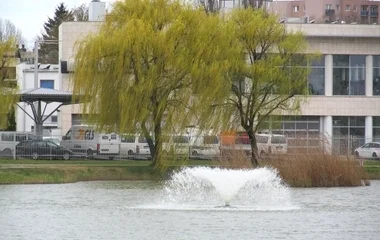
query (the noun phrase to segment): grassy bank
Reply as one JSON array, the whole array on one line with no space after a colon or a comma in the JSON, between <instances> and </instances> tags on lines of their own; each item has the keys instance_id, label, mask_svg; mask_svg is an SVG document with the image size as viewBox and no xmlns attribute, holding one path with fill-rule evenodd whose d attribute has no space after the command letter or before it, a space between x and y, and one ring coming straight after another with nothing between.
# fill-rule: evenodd
<instances>
[{"instance_id":1,"label":"grassy bank","mask_svg":"<svg viewBox=\"0 0 380 240\"><path fill-rule=\"evenodd\" d=\"M83 181L121 180L155 180L162 179L167 174L156 170L150 165L151 161L114 161L84 160L60 161L38 160L0 160L0 184L11 184L54 183L69 183ZM210 161L197 161L188 162L178 161L169 162L168 169L178 168L182 165L211 165Z\"/></svg>"},{"instance_id":2,"label":"grassy bank","mask_svg":"<svg viewBox=\"0 0 380 240\"><path fill-rule=\"evenodd\" d=\"M150 165L151 161L96 161L84 160L62 161L36 160L0 160L0 184L22 184L45 183L67 183L83 181L112 180L156 180L164 178L165 173L161 173L153 169ZM262 164L273 167L278 169L281 176L290 186L297 187L344 186L354 186L361 185L361 180L374 179L380 179L380 161L364 161L364 168L358 167L358 161L348 161L340 159L326 159L320 158L316 159L301 157L303 158L281 159L270 159ZM230 165L226 165L225 162L217 161L209 161L193 160L191 161L176 161L168 162L168 168L171 169L186 165L192 166L207 165L236 168L238 166ZM242 165L241 161L238 165Z\"/></svg>"}]
</instances>

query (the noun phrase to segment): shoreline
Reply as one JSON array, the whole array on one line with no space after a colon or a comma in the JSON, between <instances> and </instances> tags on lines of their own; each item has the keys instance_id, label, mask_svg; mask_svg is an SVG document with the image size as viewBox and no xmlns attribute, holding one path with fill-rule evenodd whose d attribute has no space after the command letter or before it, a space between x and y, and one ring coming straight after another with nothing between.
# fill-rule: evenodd
<instances>
[{"instance_id":1,"label":"shoreline","mask_svg":"<svg viewBox=\"0 0 380 240\"><path fill-rule=\"evenodd\" d=\"M120 161L79 160L68 161L19 160L0 160L0 185L23 184L53 184L72 183L86 181L112 181L123 180L127 181L142 180L158 181L166 178L171 170L180 167L180 165L171 165L165 172L161 172L155 169L150 165L151 161L136 161L132 160ZM369 178L364 180L380 180L380 161L369 161L364 168L368 174ZM212 161L201 161L191 161L186 164L188 166L213 166ZM292 187L305 187L305 184L300 179L288 184Z\"/></svg>"}]
</instances>

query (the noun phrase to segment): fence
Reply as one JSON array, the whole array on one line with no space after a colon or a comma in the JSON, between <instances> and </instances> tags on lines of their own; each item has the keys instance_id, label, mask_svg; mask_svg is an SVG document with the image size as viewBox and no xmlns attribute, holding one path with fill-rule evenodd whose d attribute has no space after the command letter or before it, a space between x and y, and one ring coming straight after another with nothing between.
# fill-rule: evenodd
<instances>
[{"instance_id":1,"label":"fence","mask_svg":"<svg viewBox=\"0 0 380 240\"><path fill-rule=\"evenodd\" d=\"M101 142L97 141L84 140L80 141L62 141L62 136L57 135L43 136L43 143L32 143L36 140L31 140L29 145L21 146L20 141L35 138L27 137L21 133L14 133L13 135L8 132L8 136L1 133L0 142L0 156L4 158L29 158L64 159L68 157L66 153L69 153L69 158L74 159L86 158L89 159L151 159L149 147L146 142L143 144L127 145L120 141L112 143L107 139ZM375 139L366 139L362 137L346 136L341 136L330 138L321 135L304 138L288 138L288 143L287 152L290 154L296 154L331 153L339 155L354 155L355 149ZM171 156L177 155L183 158L202 159L214 159L220 157L220 148L214 148L201 148L204 153L207 149L207 154L202 154L202 151L195 152L193 146L189 146L181 149L181 154L167 153Z\"/></svg>"}]
</instances>

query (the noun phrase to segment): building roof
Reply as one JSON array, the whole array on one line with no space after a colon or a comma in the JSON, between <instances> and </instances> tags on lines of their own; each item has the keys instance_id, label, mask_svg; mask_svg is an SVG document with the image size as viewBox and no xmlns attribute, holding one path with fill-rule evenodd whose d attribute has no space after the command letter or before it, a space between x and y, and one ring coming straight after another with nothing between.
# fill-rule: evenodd
<instances>
[{"instance_id":1,"label":"building roof","mask_svg":"<svg viewBox=\"0 0 380 240\"><path fill-rule=\"evenodd\" d=\"M73 104L72 97L72 92L43 88L31 88L33 89L28 89L20 90L18 94L20 95L20 101L23 102L33 102L41 100L41 101L50 102L60 102L64 105L66 105Z\"/></svg>"}]
</instances>

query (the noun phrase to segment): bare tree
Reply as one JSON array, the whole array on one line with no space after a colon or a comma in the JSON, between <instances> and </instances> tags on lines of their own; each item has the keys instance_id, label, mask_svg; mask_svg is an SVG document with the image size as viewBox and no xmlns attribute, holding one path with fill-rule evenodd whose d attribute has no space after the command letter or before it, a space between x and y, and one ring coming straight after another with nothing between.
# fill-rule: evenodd
<instances>
[{"instance_id":1,"label":"bare tree","mask_svg":"<svg viewBox=\"0 0 380 240\"><path fill-rule=\"evenodd\" d=\"M74 18L74 21L88 21L89 17L89 10L87 5L85 4L83 4L78 7L74 8L71 10L73 14Z\"/></svg>"},{"instance_id":2,"label":"bare tree","mask_svg":"<svg viewBox=\"0 0 380 240\"><path fill-rule=\"evenodd\" d=\"M10 38L14 38L17 44L21 44L23 41L23 39L22 34L20 30L16 28L14 24L8 20L4 20L0 18L0 42L4 42L10 39Z\"/></svg>"}]
</instances>

